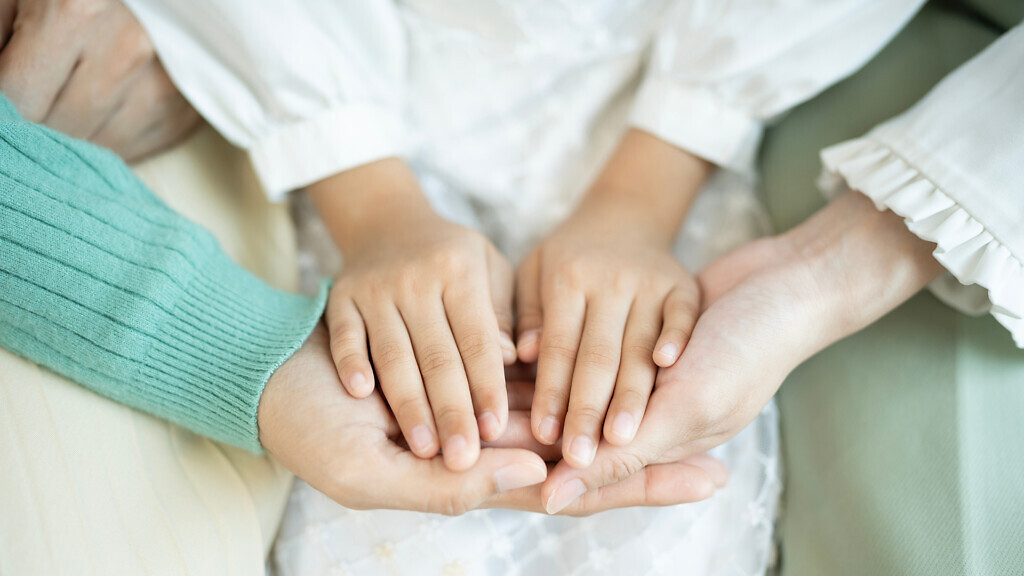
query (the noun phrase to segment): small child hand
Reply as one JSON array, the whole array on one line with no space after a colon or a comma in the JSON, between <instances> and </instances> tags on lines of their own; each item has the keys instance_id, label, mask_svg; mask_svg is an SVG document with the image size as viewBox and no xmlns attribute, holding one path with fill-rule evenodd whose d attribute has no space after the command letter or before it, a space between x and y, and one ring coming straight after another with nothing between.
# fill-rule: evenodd
<instances>
[{"instance_id":1,"label":"small child hand","mask_svg":"<svg viewBox=\"0 0 1024 576\"><path fill-rule=\"evenodd\" d=\"M381 388L413 453L427 459L441 449L448 469L465 470L478 460L481 439L492 442L502 435L508 423L508 407L503 364L515 362L515 349L510 337L513 272L510 265L484 236L443 219L422 202L401 201L379 212L374 208L348 206L351 215L358 215L358 221L336 236L345 257L345 266L330 293L326 313L331 351L345 389L355 397L367 397L374 389L374 366ZM312 198L334 231L325 211L324 199ZM390 201L384 192L375 199L385 208ZM346 187L332 192L340 196L358 189Z\"/></svg>"},{"instance_id":2,"label":"small child hand","mask_svg":"<svg viewBox=\"0 0 1024 576\"><path fill-rule=\"evenodd\" d=\"M653 388L657 368L673 365L683 349L699 312L700 298L697 281L677 262L667 247L652 245L637 239L608 237L599 221L576 219L557 231L524 260L518 273L518 302L519 358L525 361L539 360L531 424L537 440L550 444L558 440L564 420L563 457L573 467L587 467L593 459L602 433L611 444L623 445L633 440Z\"/></svg>"},{"instance_id":3,"label":"small child hand","mask_svg":"<svg viewBox=\"0 0 1024 576\"><path fill-rule=\"evenodd\" d=\"M646 410L658 367L673 366L685 346L700 310L699 284L673 257L671 248L687 209L712 167L709 163L647 133L634 129L628 131L576 212L521 263L517 280L517 323L519 360L539 363L530 425L537 440L550 445L562 437L563 458L573 467L584 468L593 461L602 432L608 443L623 445L633 440Z\"/></svg>"}]
</instances>

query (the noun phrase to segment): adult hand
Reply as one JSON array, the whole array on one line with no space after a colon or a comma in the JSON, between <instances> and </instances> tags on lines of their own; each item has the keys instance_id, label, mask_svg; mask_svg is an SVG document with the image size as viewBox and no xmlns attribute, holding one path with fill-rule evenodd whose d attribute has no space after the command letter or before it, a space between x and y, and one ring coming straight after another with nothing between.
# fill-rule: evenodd
<instances>
[{"instance_id":1,"label":"adult hand","mask_svg":"<svg viewBox=\"0 0 1024 576\"><path fill-rule=\"evenodd\" d=\"M706 306L678 363L660 371L645 419L633 443L623 447L602 443L593 465L581 471L561 463L551 472L541 491L548 512L557 512L583 494L634 475L674 450L680 457L705 451L735 436L757 416L789 373L805 359L835 341L864 327L921 289L941 268L930 255L934 246L915 237L895 214L878 212L865 197L850 191L796 229L784 235L751 243L710 266L699 276Z\"/></svg>"},{"instance_id":2,"label":"adult hand","mask_svg":"<svg viewBox=\"0 0 1024 576\"><path fill-rule=\"evenodd\" d=\"M198 124L199 116L174 86L156 55L147 33L120 0L0 0L0 89L28 120L45 124L59 131L110 148L127 160L133 161L171 145L186 135Z\"/></svg>"},{"instance_id":3,"label":"adult hand","mask_svg":"<svg viewBox=\"0 0 1024 576\"><path fill-rule=\"evenodd\" d=\"M503 507L542 512L539 484L548 472L542 458L532 451L511 444L545 450L532 440L526 411L532 399L532 387L522 383L511 385L509 399L512 410L508 432L497 444L483 448L476 466L458 473L446 468L440 456L421 460L401 444L401 431L378 393L356 400L343 390L329 352L327 332L320 326L297 353L280 367L268 382L259 409L260 438L265 448L294 473L339 503L352 509L402 509L452 515L483 507ZM724 483L725 467L710 458L700 457L666 468L646 478L638 474L628 482L599 490L564 511L581 516L614 507L671 504L700 500L710 495L711 485Z\"/></svg>"}]
</instances>

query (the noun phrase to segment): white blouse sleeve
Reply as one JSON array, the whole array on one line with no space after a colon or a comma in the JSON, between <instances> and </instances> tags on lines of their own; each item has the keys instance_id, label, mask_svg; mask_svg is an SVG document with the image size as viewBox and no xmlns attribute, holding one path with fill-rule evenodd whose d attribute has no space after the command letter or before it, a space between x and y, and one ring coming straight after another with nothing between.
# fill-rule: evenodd
<instances>
[{"instance_id":1,"label":"white blouse sleeve","mask_svg":"<svg viewBox=\"0 0 1024 576\"><path fill-rule=\"evenodd\" d=\"M153 39L158 54L176 85L200 114L231 142L247 150L263 188L271 199L280 199L286 192L355 166L402 153L403 131L402 113L406 59L405 36L395 6L388 0L296 1L251 2L247 0L125 0Z\"/></svg>"},{"instance_id":2,"label":"white blouse sleeve","mask_svg":"<svg viewBox=\"0 0 1024 576\"><path fill-rule=\"evenodd\" d=\"M631 114L631 124L727 169L749 171L759 146L763 123L804 101L857 70L894 37L921 6L925 0L719 0L677 0L664 20Z\"/></svg>"},{"instance_id":3,"label":"white blouse sleeve","mask_svg":"<svg viewBox=\"0 0 1024 576\"><path fill-rule=\"evenodd\" d=\"M938 244L933 256L950 272L930 286L935 294L954 307L969 313L989 312L1010 331L1018 347L1024 348L1024 175L1024 27L1017 26L937 85L927 96L907 112L875 128L864 137L823 150L823 191L835 194L850 187L870 197L879 209L889 209L904 217L909 229L921 238Z\"/></svg>"}]
</instances>

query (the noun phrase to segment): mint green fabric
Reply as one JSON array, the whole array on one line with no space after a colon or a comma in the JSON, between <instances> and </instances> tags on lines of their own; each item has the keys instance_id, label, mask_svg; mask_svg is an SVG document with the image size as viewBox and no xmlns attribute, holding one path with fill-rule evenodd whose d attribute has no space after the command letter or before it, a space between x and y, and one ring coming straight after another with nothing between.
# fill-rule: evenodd
<instances>
[{"instance_id":1,"label":"mint green fabric","mask_svg":"<svg viewBox=\"0 0 1024 576\"><path fill-rule=\"evenodd\" d=\"M1008 332L989 316L969 319L924 292L862 332L836 344L806 362L787 379L779 393L786 484L780 526L782 576L995 575L1024 574L1024 350L1015 349ZM907 109L944 76L986 46L998 33L958 15L930 5L875 59L860 72L796 110L766 134L761 160L765 196L774 222L780 231L795 225L825 204L814 182L822 169L817 153L823 147L862 135L876 124Z\"/></svg>"},{"instance_id":2,"label":"mint green fabric","mask_svg":"<svg viewBox=\"0 0 1024 576\"><path fill-rule=\"evenodd\" d=\"M262 389L272 372L306 340L322 313L326 292L312 299L274 290L227 258L209 232L175 213L151 193L113 153L23 120L7 99L0 95L0 346L120 402L174 422L207 437L260 452L256 416Z\"/></svg>"}]
</instances>

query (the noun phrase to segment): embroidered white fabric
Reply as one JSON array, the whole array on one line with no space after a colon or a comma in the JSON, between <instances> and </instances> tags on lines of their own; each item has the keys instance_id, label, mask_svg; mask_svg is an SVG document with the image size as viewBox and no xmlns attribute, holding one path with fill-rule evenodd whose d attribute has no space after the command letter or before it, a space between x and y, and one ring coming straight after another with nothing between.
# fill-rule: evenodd
<instances>
[{"instance_id":1,"label":"embroidered white fabric","mask_svg":"<svg viewBox=\"0 0 1024 576\"><path fill-rule=\"evenodd\" d=\"M781 487L778 454L777 411L772 402L752 425L731 441L711 452L731 468L730 484L705 502L662 508L624 508L581 518L555 517L517 511L482 510L455 517L391 510L357 511L343 508L300 480L295 485L274 552L274 564L279 575L365 576L386 574L463 575L557 575L646 574L763 575L773 556L772 531L776 504Z\"/></svg>"}]
</instances>

